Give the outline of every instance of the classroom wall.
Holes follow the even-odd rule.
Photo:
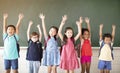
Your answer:
[[[20,28],[20,32],[19,37],[20,35],[20,41],[19,41],[21,46],[27,46],[27,39],[26,34],[28,23],[31,19],[34,23],[31,29],[31,33],[33,31],[37,31],[38,33],[37,27],[36,29],[37,24],[40,24],[41,26],[41,22],[38,16],[41,12],[45,14],[46,16],[45,23],[46,21],[47,31],[49,30],[50,26],[54,25],[58,27],[60,23],[62,16],[62,15],[67,14],[68,16],[68,20],[66,23],[65,27],[63,29],[63,33],[66,26],[70,26],[74,28],[75,34],[77,34],[77,27],[75,23],[79,18],[79,16],[88,17],[90,18],[91,27],[92,39],[92,44],[95,48],[95,46],[99,46],[98,42],[99,40],[98,31],[99,33],[99,24],[103,23],[104,25],[103,31],[104,33],[109,32],[111,33],[111,26],[112,24],[116,24],[116,33],[114,45],[115,46],[117,47],[120,46],[120,32],[119,34],[120,28],[120,0],[0,0],[0,26],[1,24],[0,31],[0,38],[1,36],[0,42],[0,46],[3,46],[2,33],[2,31],[3,13],[7,12],[9,15],[7,22],[9,24],[16,24],[18,19],[18,14],[22,12],[24,14],[24,18],[22,21],[21,27]],[[86,27],[86,25],[87,24],[83,23],[83,27]],[[77,42],[79,42],[78,40]]]

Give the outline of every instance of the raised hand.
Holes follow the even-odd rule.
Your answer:
[[[90,20],[88,17],[85,17],[85,22],[89,24]]]
[[[80,22],[78,21],[76,21],[77,26],[79,26]]]
[[[100,24],[100,29],[104,28],[103,27],[103,24]]]
[[[45,19],[45,15],[42,13],[41,12],[39,16],[41,19]]]
[[[7,19],[8,18],[8,14],[6,13],[4,13],[3,16],[4,19]]]
[[[23,19],[24,16],[21,12],[18,17],[20,18],[18,19]]]
[[[29,25],[30,27],[33,23],[33,21],[29,21]]]
[[[65,16],[62,16],[62,20],[64,23],[67,19],[67,15],[63,15]]]
[[[39,25],[38,23],[37,28],[40,28],[40,24]]]
[[[113,24],[112,27],[114,29],[117,27]]]
[[[83,18],[81,16],[79,19],[80,24],[84,23],[83,22]]]

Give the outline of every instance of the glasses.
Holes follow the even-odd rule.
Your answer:
[[[35,39],[39,37],[33,37],[31,38],[35,38]]]

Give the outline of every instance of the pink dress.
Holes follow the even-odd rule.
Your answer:
[[[70,39],[68,39],[66,44],[62,47],[61,59],[60,64],[60,68],[62,69],[69,70],[73,70],[79,68],[79,65],[76,52],[75,49],[73,41]]]

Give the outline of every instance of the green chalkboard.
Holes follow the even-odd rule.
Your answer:
[[[68,26],[74,27],[73,28],[76,35],[77,31],[77,27],[75,23],[77,19],[78,21],[79,16],[88,17],[90,18],[91,27],[92,39],[92,44],[94,47],[99,46],[98,41],[99,43],[99,24],[103,23],[104,25],[103,31],[104,33],[109,32],[111,32],[111,26],[112,24],[116,24],[116,33],[114,46],[119,47],[120,45],[120,24],[120,0],[0,0],[0,25],[2,26],[3,17],[2,16],[4,12],[7,12],[9,15],[7,24],[15,24],[17,23],[18,15],[21,11],[23,13],[25,17],[24,18],[22,21],[22,24],[20,28],[20,32],[19,37],[20,35],[20,41],[19,41],[21,46],[27,46],[27,38],[26,34],[28,23],[31,19],[34,23],[31,29],[31,33],[33,31],[37,31],[38,33],[37,27],[36,29],[37,24],[41,24],[41,21],[38,16],[41,12],[45,14],[46,16],[45,22],[48,30],[50,26],[54,25],[58,27],[60,23],[62,16],[62,15],[67,14],[68,16],[68,20],[66,23],[65,27]],[[1,37],[0,42],[0,46],[3,46],[2,33],[2,27],[0,27],[0,35]],[[86,25],[87,24],[83,23],[83,27],[86,27]],[[64,28],[63,29],[64,31]]]

